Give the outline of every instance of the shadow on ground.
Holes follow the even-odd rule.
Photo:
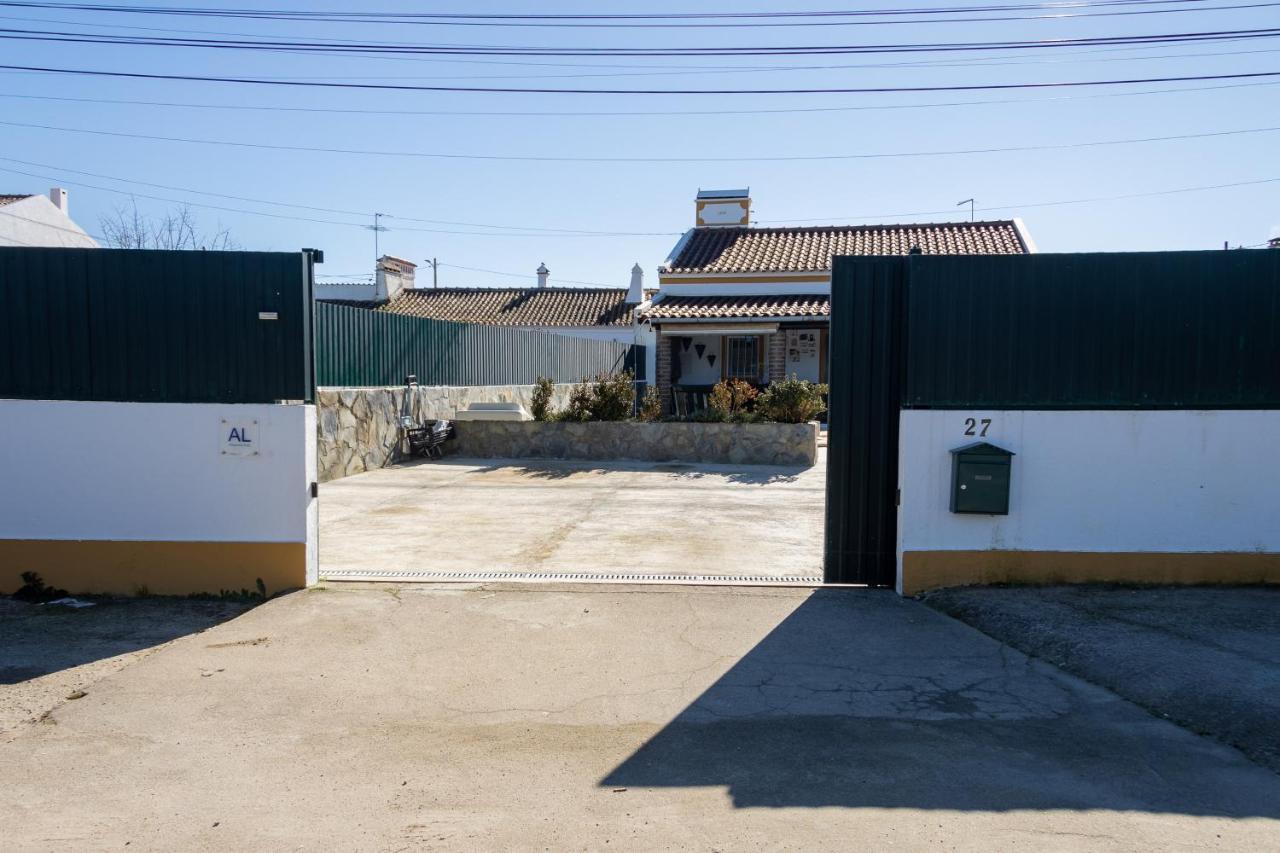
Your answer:
[[[92,662],[152,647],[185,635],[198,632],[234,618],[253,605],[237,601],[170,598],[91,598],[95,606],[77,609],[53,605],[35,605],[0,597],[0,685],[9,685]]]
[[[925,597],[925,603],[969,624],[988,635],[1108,689],[1161,716],[1232,745],[1262,765],[1280,774],[1280,587],[1132,587],[1088,584],[1052,587],[980,587],[939,590]]]
[[[1110,810],[1280,818],[1280,780],[1236,753],[1155,718],[1110,693],[1074,679],[914,603],[882,592],[821,590],[811,596],[670,723],[600,781],[601,787],[726,787],[736,807],[868,807],[997,811],[1027,809]]]

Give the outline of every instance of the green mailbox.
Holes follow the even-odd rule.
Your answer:
[[[950,512],[957,513],[1007,515],[1009,511],[1009,500],[1011,463],[1014,453],[986,442],[978,442],[951,450],[952,460],[952,485]]]

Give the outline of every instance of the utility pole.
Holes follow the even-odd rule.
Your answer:
[[[433,276],[433,289],[438,288],[438,268],[439,264],[438,259],[434,258],[424,259],[424,263],[431,267]]]
[[[971,222],[976,221],[975,210],[975,199],[971,198],[957,203],[957,206],[969,205],[971,209]]]

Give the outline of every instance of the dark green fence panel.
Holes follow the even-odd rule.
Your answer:
[[[329,387],[385,386],[403,384],[406,375],[415,374],[422,385],[478,385],[531,384],[541,375],[558,382],[572,382],[605,371],[632,370],[640,381],[644,379],[644,347],[493,326],[466,324],[409,317],[323,302],[316,304],[316,361],[317,385]]]
[[[1051,409],[1056,408],[1280,408],[1280,250],[1235,251],[964,257],[913,257],[908,260],[907,324],[909,340],[903,406],[925,408]]]
[[[0,397],[42,399],[155,402],[265,402],[312,399],[312,256],[308,253],[280,253],[28,248],[0,248]]]
[[[829,413],[824,582],[892,586],[896,580],[897,518],[897,472],[901,383],[903,308],[907,266],[905,258],[870,259],[841,257],[834,259],[829,364]]]

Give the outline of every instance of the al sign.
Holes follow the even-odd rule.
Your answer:
[[[244,420],[221,418],[219,428],[220,454],[231,456],[258,456],[260,452],[258,420]]]

